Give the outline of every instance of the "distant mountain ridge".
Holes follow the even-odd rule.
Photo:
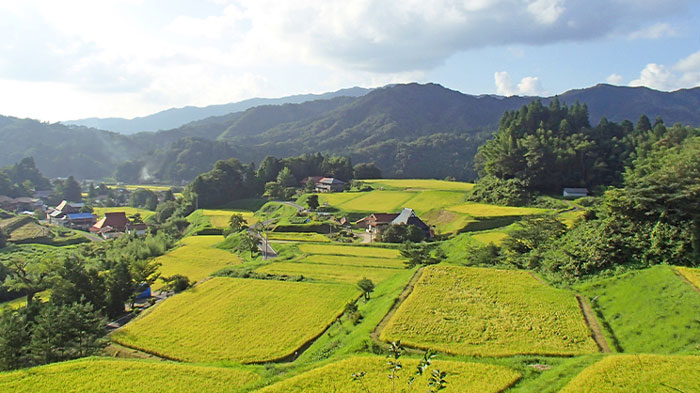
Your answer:
[[[181,108],[172,108],[146,116],[131,119],[117,118],[90,118],[74,120],[60,121],[63,125],[81,126],[117,132],[128,135],[140,132],[150,132],[173,129],[191,122],[215,116],[220,116],[241,111],[258,106],[302,103],[308,101],[329,99],[342,96],[357,97],[364,95],[372,89],[354,87],[321,94],[311,94],[295,95],[278,98],[255,98],[244,100],[239,102],[201,107],[189,106]]]
[[[504,112],[517,109],[538,98],[546,105],[553,97],[503,97],[487,95],[476,96],[464,94],[435,84],[411,84],[387,85],[357,97],[342,95],[334,98],[291,104],[257,106],[241,111],[194,121],[170,130],[128,135],[82,127],[69,127],[59,123],[49,124],[27,119],[0,117],[0,166],[11,165],[26,156],[33,156],[40,170],[50,177],[73,175],[79,178],[97,179],[110,176],[125,163],[130,163],[124,169],[131,168],[131,179],[136,180],[144,173],[166,182],[190,181],[197,173],[208,171],[217,159],[235,157],[244,162],[260,162],[266,156],[288,157],[311,152],[351,156],[354,162],[375,162],[386,176],[443,178],[449,175],[463,180],[474,180],[473,157],[478,147],[494,133]],[[661,92],[646,88],[621,87],[602,84],[590,88],[570,91],[558,96],[561,102],[572,104],[576,101],[587,104],[592,125],[596,125],[603,116],[612,121],[630,120],[635,123],[642,113],[654,120],[658,115],[669,125],[677,122],[694,126],[700,125],[700,87],[672,92]]]

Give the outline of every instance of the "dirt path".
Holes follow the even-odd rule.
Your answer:
[[[584,316],[584,318],[591,331],[593,337],[601,352],[606,353],[610,353],[611,351],[605,338],[601,327],[596,318],[595,313],[585,297],[577,293],[576,298],[578,300],[579,306]]]
[[[398,308],[403,302],[410,294],[421,276],[424,268],[420,267],[414,274],[402,292],[396,300],[389,311],[380,322],[374,330],[369,336],[376,342],[380,342],[379,336],[381,332],[386,326],[395,313]]]

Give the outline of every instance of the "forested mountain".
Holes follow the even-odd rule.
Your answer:
[[[307,94],[276,98],[253,98],[238,102],[218,105],[212,105],[204,107],[197,107],[189,106],[181,108],[172,108],[150,115],[131,119],[117,118],[90,118],[75,120],[63,121],[62,124],[82,126],[101,129],[127,134],[142,132],[173,129],[188,123],[214,116],[221,116],[231,113],[244,111],[250,108],[263,105],[278,105],[290,103],[300,103],[315,100],[324,100],[341,96],[358,97],[368,93],[370,89],[355,87],[322,94]]]
[[[293,104],[259,106],[240,112],[199,120],[172,130],[140,133],[129,136],[99,130],[11,118],[0,118],[0,167],[33,155],[39,169],[49,177],[72,175],[81,178],[101,178],[113,175],[119,165],[125,180],[135,176],[172,182],[191,181],[197,173],[210,170],[216,160],[234,157],[245,163],[260,163],[265,156],[288,157],[311,152],[350,156],[354,163],[375,162],[386,177],[455,177],[462,180],[472,180],[476,177],[473,161],[476,150],[499,128],[499,120],[504,112],[519,109],[538,97],[508,97],[466,95],[435,84],[404,84],[375,89],[360,97],[344,97]],[[592,127],[596,127],[603,116],[611,120],[637,120],[642,113],[653,119],[660,115],[668,126],[677,122],[692,125],[700,125],[700,88],[667,93],[648,89],[599,85],[592,88],[567,92],[558,97],[561,104],[587,103]],[[541,98],[543,105],[548,105],[554,98]]]

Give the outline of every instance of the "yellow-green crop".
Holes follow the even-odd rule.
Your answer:
[[[310,232],[266,232],[267,239],[274,240],[292,241],[307,242],[330,242],[329,238],[321,234]]]
[[[270,361],[293,354],[304,344],[318,335],[342,313],[346,304],[356,298],[360,292],[353,286],[347,285],[226,278],[213,278],[187,291],[166,300],[146,314],[113,333],[111,338],[120,344],[177,360],[196,362],[210,362],[228,360],[246,363]]]
[[[387,359],[380,357],[352,357],[347,359],[318,368],[280,382],[260,390],[259,393],[285,393],[289,392],[322,393],[332,392],[341,393],[363,393],[367,391],[363,385],[369,388],[373,393],[392,392],[392,381],[387,376]],[[399,373],[399,378],[395,380],[396,391],[405,392],[425,392],[427,385],[427,377],[435,368],[447,372],[447,387],[443,392],[465,392],[498,393],[513,385],[520,378],[520,374],[506,367],[479,363],[435,360],[425,375],[417,378],[411,386],[406,382],[418,364],[418,359],[401,359],[403,368]],[[366,372],[362,384],[351,379],[353,373]],[[402,390],[407,386],[409,390]]]
[[[247,224],[251,225],[255,224],[258,220],[251,211],[232,209],[203,209],[203,215],[209,218],[211,225],[215,228],[227,228],[229,225],[229,220],[233,214],[238,214],[242,215]]]
[[[494,217],[517,216],[544,214],[550,211],[546,209],[522,207],[511,207],[494,205],[479,203],[467,203],[450,207],[449,210],[460,213],[467,214],[473,217]]]
[[[225,239],[221,236],[215,235],[210,236],[191,236],[184,238],[178,243],[178,247],[157,259],[161,264],[160,271],[162,276],[171,276],[176,274],[180,274],[188,277],[192,283],[201,280],[210,274],[225,267],[241,263],[240,259],[236,254],[214,247]],[[154,288],[160,288],[162,285],[162,281],[158,281],[154,284]]]
[[[676,267],[675,269],[692,284],[697,288],[700,288],[700,269],[695,268],[681,267]]]
[[[362,180],[362,182],[367,183],[376,188],[381,187],[391,188],[410,189],[445,190],[452,191],[469,191],[474,187],[474,183],[454,182],[441,180],[427,179],[373,179],[369,180]]]
[[[350,256],[328,255],[311,255],[303,258],[303,262],[316,263],[330,265],[341,265],[353,267],[368,267],[391,268],[404,268],[405,266],[403,260],[394,258],[380,258],[366,257]]]
[[[617,355],[609,356],[587,368],[572,380],[562,389],[560,393],[582,393],[587,392],[624,393],[632,392],[639,393],[668,392],[700,392],[700,356],[685,356],[651,355],[642,354],[640,355]]]
[[[153,392],[186,393],[192,392],[203,393],[231,393],[240,391],[241,387],[259,379],[258,375],[250,371],[239,368],[226,368],[198,366],[159,361],[104,358],[87,358],[78,360],[47,365],[39,367],[10,372],[0,373],[0,391],[4,393],[42,393],[47,392],[96,393],[134,393]]]
[[[98,220],[104,217],[105,213],[110,212],[125,212],[127,217],[133,216],[135,214],[140,213],[141,219],[145,220],[149,217],[156,213],[150,210],[143,209],[125,206],[126,207],[94,207],[93,213],[97,218]]]
[[[399,250],[394,249],[374,247],[356,246],[333,245],[301,244],[297,246],[301,252],[308,254],[348,255],[355,256],[373,257],[380,258],[400,258]]]
[[[425,268],[412,293],[400,307],[381,334],[383,340],[400,340],[407,345],[460,355],[495,356],[508,356],[522,354],[555,355],[574,355],[597,352],[598,350],[573,294],[541,284],[526,271],[511,271],[438,265]]]
[[[313,263],[307,263],[301,262],[274,262],[263,266],[257,269],[256,272],[263,273],[268,273],[280,275],[302,276],[325,282],[333,282],[353,284],[366,277],[371,280],[376,284],[398,273],[399,269],[391,268],[357,267],[342,265],[332,265]]]

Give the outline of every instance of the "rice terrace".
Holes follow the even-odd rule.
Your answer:
[[[307,1],[180,0],[75,2],[7,1],[0,3],[0,205],[0,393],[700,393],[700,23],[700,1],[561,0]]]

